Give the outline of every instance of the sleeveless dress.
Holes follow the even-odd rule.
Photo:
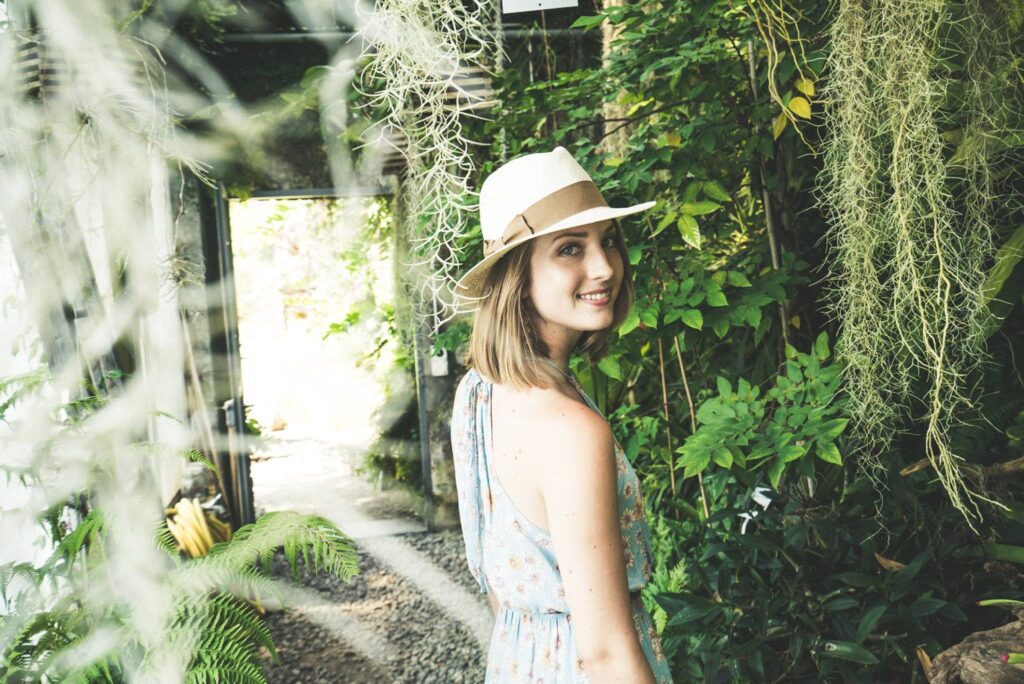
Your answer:
[[[493,385],[472,368],[461,381],[454,400],[451,429],[460,514],[469,568],[484,593],[494,593],[500,607],[489,645],[486,679],[487,684],[568,684],[588,681],[575,646],[569,609],[550,534],[525,518],[499,483],[491,462],[491,401]],[[652,556],[647,520],[636,474],[616,440],[618,507],[633,621],[640,643],[658,684],[671,683],[671,676],[655,627],[638,594],[650,581]],[[571,382],[595,413],[596,406],[570,374]]]

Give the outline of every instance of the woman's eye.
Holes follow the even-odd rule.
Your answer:
[[[574,256],[580,253],[580,246],[574,243],[572,243],[563,247],[557,252],[563,256]],[[605,249],[612,248],[610,249],[615,249],[619,246],[615,243],[615,236],[607,236],[602,244]],[[573,250],[572,252],[568,252],[567,250]]]

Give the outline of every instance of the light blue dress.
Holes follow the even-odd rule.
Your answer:
[[[588,681],[576,649],[570,613],[550,534],[524,517],[500,484],[491,465],[491,401],[493,384],[471,369],[460,382],[454,401],[451,430],[461,520],[469,569],[484,592],[494,593],[500,607],[489,646],[486,683],[566,684]],[[638,591],[649,583],[651,572],[650,537],[637,477],[617,441],[615,445],[620,523],[634,625],[641,645],[659,684],[673,681],[655,627],[641,600]],[[593,411],[598,409],[574,379],[569,378]]]

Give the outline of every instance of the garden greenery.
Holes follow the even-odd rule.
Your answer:
[[[1001,28],[1000,9],[966,1],[958,6],[927,1],[841,2],[830,31],[829,79],[823,96],[828,100],[822,200],[831,220],[830,238],[836,257],[828,265],[834,288],[832,312],[844,325],[839,350],[856,433],[866,450],[861,462],[869,468],[878,466],[877,455],[908,419],[926,424],[924,452],[957,509],[973,520],[980,516],[979,502],[991,500],[962,473],[965,456],[950,449],[950,430],[973,404],[968,379],[984,358],[989,308],[983,291],[995,250],[993,218],[997,198],[991,179],[995,141],[1011,133],[1008,117],[1015,115],[1000,82],[1012,60]],[[961,138],[953,151],[945,139],[951,131]],[[958,68],[947,63],[954,58],[963,63]]]
[[[1024,533],[1019,475],[1024,398],[1019,360],[1024,339],[1021,207],[1021,3],[844,1],[839,3],[699,0],[685,3],[610,4],[597,14],[578,17],[548,13],[545,26],[590,31],[609,24],[617,37],[601,60],[542,78],[526,68],[530,51],[509,45],[510,58],[498,81],[502,113],[482,136],[503,139],[479,159],[482,176],[505,158],[564,144],[581,160],[612,204],[658,200],[647,221],[623,221],[638,297],[608,356],[593,366],[574,358],[572,366],[606,415],[644,480],[656,556],[654,581],[645,594],[680,682],[925,681],[918,651],[933,657],[969,632],[997,625],[1002,616],[976,608],[977,599],[1018,595]],[[552,63],[569,62],[570,41],[549,40]],[[439,343],[456,349],[466,336],[465,327],[451,326]],[[621,130],[629,132],[622,149],[608,150],[603,140]],[[480,245],[469,235],[459,245],[470,255]]]

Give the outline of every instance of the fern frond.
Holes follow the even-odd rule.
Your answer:
[[[180,558],[178,549],[177,542],[167,526],[166,519],[162,519],[157,527],[155,539],[157,547],[168,555],[173,560],[177,562]]]
[[[219,684],[223,682],[237,682],[243,684],[266,684],[266,679],[260,667],[250,662],[247,663],[215,664],[204,665],[200,667],[190,668],[186,680],[188,684]]]
[[[32,587],[37,589],[46,577],[46,573],[27,562],[0,564],[0,600],[4,605],[8,605],[13,597],[9,596],[9,588],[14,579],[21,579]]]
[[[215,545],[208,556],[235,567],[250,567],[259,562],[266,569],[276,550],[283,546],[294,577],[299,579],[298,555],[302,554],[306,567],[315,571],[323,570],[347,582],[358,573],[358,556],[351,540],[330,521],[318,515],[305,515],[290,511],[277,511],[266,514],[254,523],[240,528],[231,541]]]
[[[213,598],[208,607],[214,620],[220,620],[240,626],[248,638],[254,640],[257,644],[266,648],[277,663],[279,659],[272,636],[266,624],[261,617],[249,604],[229,595],[222,594]]]
[[[6,413],[16,402],[50,379],[49,370],[46,365],[26,373],[10,376],[0,379],[0,395],[7,394],[7,398],[0,402],[0,420],[3,420]]]
[[[55,569],[62,560],[69,570],[73,565],[78,553],[89,544],[93,543],[104,531],[106,523],[98,508],[89,511],[85,518],[60,540],[52,555],[46,562],[45,566],[50,569]]]
[[[184,563],[170,573],[168,577],[171,586],[178,587],[182,595],[196,597],[200,597],[212,592],[228,592],[246,599],[255,596],[271,596],[280,599],[279,591],[272,581],[255,571],[253,567],[239,567],[208,556],[204,556]]]

